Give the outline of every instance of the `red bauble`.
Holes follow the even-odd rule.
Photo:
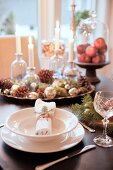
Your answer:
[[[94,46],[98,49],[104,48],[106,44],[104,38],[100,38],[102,37],[98,38],[94,41]]]
[[[97,51],[95,47],[92,46],[88,46],[86,49],[86,55],[90,57],[91,57],[96,55],[96,51]]]
[[[93,63],[97,64],[101,62],[101,59],[99,55],[96,56],[92,58],[92,63]]]
[[[81,54],[85,52],[85,48],[83,44],[81,44],[77,46],[77,51],[80,55]]]
[[[85,61],[85,55],[86,57],[85,53],[81,53],[83,54],[78,54],[78,61],[82,63],[86,62]]]

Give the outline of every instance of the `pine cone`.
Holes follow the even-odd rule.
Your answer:
[[[21,86],[19,87],[15,90],[14,91],[12,95],[18,97],[26,97],[27,96],[29,92],[29,88],[26,86]]]
[[[39,77],[41,82],[44,83],[48,83],[48,84],[52,83],[53,79],[53,71],[47,69],[43,69],[39,71],[38,74]]]
[[[78,79],[77,85],[78,83],[78,88],[83,87],[86,89],[87,89],[87,91],[91,90],[91,85],[89,81],[87,80],[86,76],[80,76]]]
[[[2,79],[4,78],[0,79],[0,88],[2,92],[6,89],[11,89],[11,88],[13,84],[13,82],[9,79]]]
[[[46,90],[44,88],[41,88],[37,89],[36,93],[38,93],[38,97],[41,98],[45,98],[44,90]]]

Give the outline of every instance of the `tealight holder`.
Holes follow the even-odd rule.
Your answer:
[[[63,73],[63,78],[66,79],[77,79],[80,74],[76,66],[75,62],[67,62],[64,68]]]

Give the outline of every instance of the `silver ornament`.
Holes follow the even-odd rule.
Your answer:
[[[38,87],[37,83],[33,82],[30,84],[30,91],[35,92],[36,91]]]
[[[6,89],[2,92],[6,95],[9,95],[10,94],[10,90],[8,89]]]
[[[37,99],[38,98],[38,94],[35,92],[30,92],[28,96],[28,98],[33,99]]]
[[[17,90],[20,86],[16,84],[14,84],[13,86],[12,84],[11,91]]]
[[[15,94],[15,92],[20,86],[16,84],[15,84],[13,85],[12,86],[10,92],[10,93],[13,97]]]
[[[65,89],[69,90],[70,89],[70,85],[68,84],[66,84],[65,87]]]
[[[56,90],[52,87],[47,87],[44,92],[46,96],[48,99],[52,99],[55,98],[56,94]]]
[[[78,89],[76,88],[72,88],[67,92],[71,95],[69,96],[77,96],[78,93]]]

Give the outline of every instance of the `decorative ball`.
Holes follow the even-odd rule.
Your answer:
[[[76,88],[71,88],[68,93],[71,95],[69,96],[77,96],[78,92],[78,89]]]
[[[30,92],[28,96],[28,98],[33,99],[37,99],[38,97],[38,93],[34,92]]]
[[[20,86],[16,84],[15,84],[11,87],[10,94],[13,95],[14,95],[15,92]]]
[[[52,99],[55,98],[56,94],[56,90],[52,87],[47,87],[44,92],[46,96],[48,99]]]
[[[6,89],[2,92],[6,95],[9,95],[10,94],[10,90],[8,89]]]
[[[90,115],[91,114],[91,110],[88,108],[86,108],[83,113],[86,115]]]
[[[30,91],[35,92],[37,90],[38,86],[38,84],[34,82],[33,81],[30,85]]]
[[[11,87],[11,91],[18,89],[18,87],[21,87],[19,85],[15,84]]]
[[[52,84],[53,87],[63,87],[64,86],[64,82],[63,84],[62,80],[59,80],[58,79],[54,80],[54,82]]]
[[[69,84],[66,84],[65,87],[65,89],[69,90],[71,88]]]

